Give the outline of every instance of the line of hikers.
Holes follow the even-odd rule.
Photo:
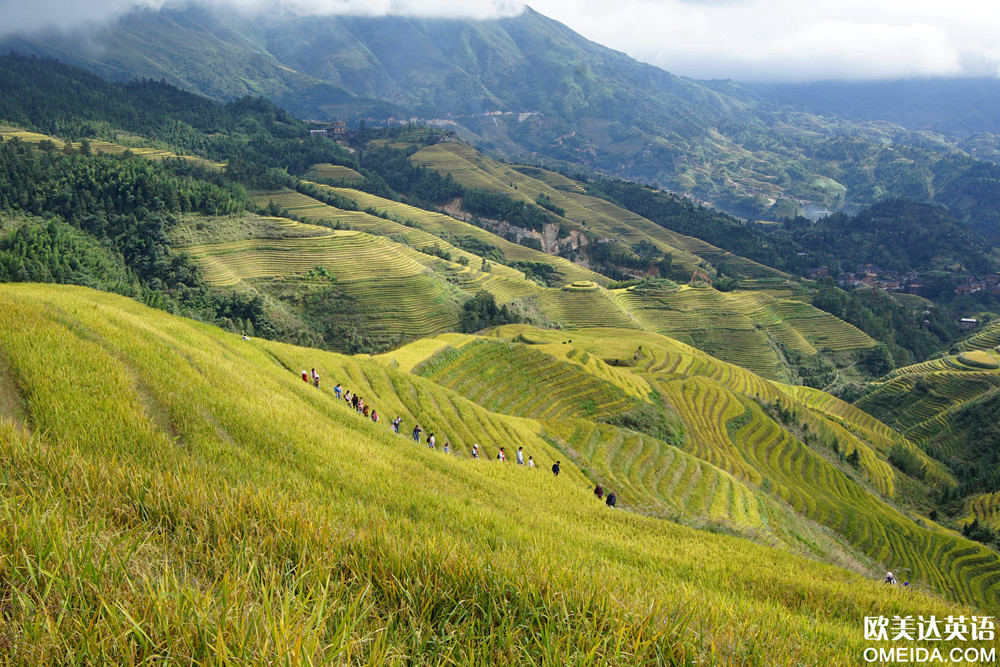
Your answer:
[[[368,405],[356,394],[352,394],[350,390],[344,391],[340,383],[334,386],[334,394],[338,400],[342,399],[365,418],[369,418],[377,424],[380,418],[375,408]],[[537,467],[531,455],[525,461],[523,447],[519,446],[515,456],[516,464],[531,468]],[[304,382],[309,383],[311,378],[314,387],[319,388],[320,378],[314,367],[310,372],[302,370],[301,375]],[[403,419],[397,416],[389,423],[394,433],[398,436]],[[419,444],[423,430],[418,423],[413,429],[412,434],[413,441]],[[426,442],[429,448],[436,449],[437,445],[435,433],[429,433]],[[614,509],[616,502],[616,495],[612,492],[608,494],[606,505]],[[504,447],[500,447],[496,459],[501,462],[507,462],[507,456]],[[479,443],[472,445],[472,458],[480,460]],[[559,476],[561,461],[557,460],[552,466],[551,470],[554,476]],[[603,498],[604,492],[599,483],[594,492],[598,499]],[[450,443],[446,440],[443,445],[443,453],[451,453]]]

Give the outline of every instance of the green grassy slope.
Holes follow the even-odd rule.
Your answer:
[[[14,603],[4,618],[20,632],[0,658],[3,663],[99,662],[140,663],[166,659],[207,664],[242,662],[609,664],[675,664],[705,662],[851,664],[863,649],[863,616],[974,613],[912,589],[904,592],[773,549],[627,512],[612,512],[595,502],[577,467],[564,459],[565,475],[440,454],[362,419],[332,397],[334,379],[369,397],[387,419],[396,412],[450,436],[453,443],[523,444],[543,466],[559,454],[542,439],[537,421],[489,413],[447,389],[373,362],[237,336],[146,308],[132,301],[79,288],[24,285],[0,287],[0,350],[5,406],[0,428],[0,578]],[[315,366],[324,378],[319,390],[301,382],[297,371]]]

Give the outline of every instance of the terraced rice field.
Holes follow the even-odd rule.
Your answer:
[[[340,165],[334,165],[327,163],[320,163],[312,166],[309,173],[318,178],[351,182],[361,182],[365,180],[364,176],[358,172],[348,167]]]
[[[522,271],[500,264],[492,263],[489,272],[479,271],[483,258],[461,249],[426,231],[359,211],[347,211],[329,206],[303,194],[289,190],[283,192],[259,195],[253,199],[262,206],[274,201],[291,212],[309,219],[331,223],[338,222],[348,226],[352,229],[390,238],[418,250],[430,250],[436,247],[451,254],[454,264],[423,255],[418,261],[454,278],[453,283],[470,294],[483,288],[492,293],[500,304],[539,292],[542,288],[533,282],[525,279]],[[463,257],[469,262],[466,267],[457,264],[457,260]]]
[[[213,170],[221,170],[225,165],[194,156],[177,154],[168,150],[163,150],[144,147],[131,147],[95,139],[89,141],[92,151],[114,155],[118,155],[130,151],[133,155],[153,160],[172,158],[185,160]],[[15,138],[23,142],[37,144],[45,140],[51,141],[57,149],[61,150],[65,148],[67,143],[75,150],[79,150],[82,142],[67,142],[59,138],[9,127],[0,128],[0,139],[7,141]]]
[[[571,452],[575,463],[590,472],[603,486],[606,492],[615,491],[630,508],[653,513],[661,513],[668,510],[704,520],[719,521],[735,525],[766,529],[782,513],[771,499],[754,491],[727,473],[660,440],[635,432],[582,420],[543,421],[544,434],[558,443],[563,450]]]
[[[547,289],[539,294],[536,298],[540,309],[549,320],[558,323],[564,328],[610,327],[626,329],[631,328],[639,328],[638,324],[626,315],[615,303],[606,290],[569,291],[558,289]]]
[[[1,346],[9,377],[23,378],[30,429],[5,419],[0,430],[6,481],[0,488],[8,510],[2,531],[8,551],[33,567],[6,568],[14,595],[47,605],[12,604],[13,625],[30,640],[15,647],[26,663],[55,664],[96,649],[113,664],[143,664],[168,655],[203,655],[207,662],[255,663],[267,656],[288,662],[383,664],[405,654],[417,662],[438,662],[445,653],[457,664],[714,664],[744,660],[758,664],[853,664],[863,647],[860,631],[866,616],[966,616],[975,612],[916,590],[889,590],[864,577],[781,550],[641,514],[658,493],[682,508],[746,529],[761,542],[784,515],[769,513],[763,489],[743,491],[719,470],[635,434],[562,420],[545,423],[488,412],[455,392],[368,360],[256,339],[250,341],[110,295],[60,286],[6,285],[0,295]],[[977,595],[996,583],[996,555],[946,535],[928,538],[916,528],[898,544],[873,535],[893,559],[908,545],[941,575],[934,586],[991,610],[997,601]],[[542,435],[552,424],[573,427],[568,436],[610,467],[627,511],[611,512],[594,501],[589,476]],[[512,451],[520,445],[545,468],[556,458],[564,462],[561,476],[467,458],[473,441],[489,459],[501,444]],[[397,414],[451,442],[459,456],[448,457],[391,434],[385,422]],[[379,425],[360,418],[332,396],[336,380],[375,404],[384,419]],[[116,527],[99,568],[73,554],[88,554],[99,527]],[[502,615],[451,625],[455,599]],[[315,366],[325,380],[320,390],[300,382],[297,372]],[[802,550],[817,551],[809,526],[799,520]],[[79,614],[48,615],[49,604]],[[644,500],[630,507],[631,488]]]
[[[572,417],[597,417],[614,415],[629,410],[638,403],[635,399],[626,397],[617,387],[588,373],[580,365],[557,359],[526,345],[481,339],[457,349],[444,349],[414,369],[414,373],[455,391],[491,411],[509,415],[542,419],[564,419]]]
[[[875,342],[858,328],[810,305],[792,299],[783,299],[778,302],[775,311],[816,348],[828,348],[835,351],[861,349],[873,346]]]
[[[856,405],[861,409],[882,418],[890,425],[913,439],[918,439],[918,433],[925,422],[933,422],[935,428],[941,424],[940,417],[946,417],[949,411],[988,393],[1000,386],[1000,373],[988,371],[969,371],[964,372],[944,371],[913,374],[895,377],[858,401]]]
[[[447,233],[456,236],[470,236],[494,245],[503,252],[508,261],[526,261],[543,263],[554,267],[566,282],[581,280],[590,280],[604,284],[609,281],[606,277],[584,268],[564,258],[542,252],[504,239],[476,226],[456,219],[446,214],[428,211],[359,191],[347,188],[337,188],[316,184],[320,187],[357,202],[362,209],[370,207],[385,212],[398,219],[411,220],[417,223],[425,230],[433,234]]]
[[[979,545],[920,527],[909,518],[882,503],[843,473],[792,437],[771,420],[753,403],[739,403],[735,398],[706,380],[691,379],[660,382],[664,394],[678,409],[689,431],[687,451],[701,458],[707,458],[742,480],[751,482],[754,475],[779,498],[787,502],[797,511],[845,536],[855,548],[885,564],[906,579],[924,581],[936,590],[972,600],[989,609],[1000,602],[1000,593],[994,584],[1000,580],[996,554]],[[742,415],[741,409],[749,412],[742,419],[744,423],[730,435],[718,427],[718,419]]]
[[[232,285],[242,280],[300,275],[318,266],[325,266],[341,280],[348,281],[381,278],[390,275],[396,278],[421,275],[427,272],[427,268],[417,260],[418,253],[379,237],[355,231],[337,231],[326,236],[318,237],[274,239],[252,239],[228,243],[188,247],[185,251],[203,267],[206,282],[215,285]]]
[[[962,521],[962,523],[970,523],[974,519],[978,519],[980,523],[985,524],[995,530],[1000,529],[1000,491],[996,492],[977,495],[969,500],[968,507],[969,513],[967,518]]]
[[[785,274],[733,255],[695,238],[677,234],[631,212],[572,188],[556,189],[543,180],[536,179],[481,155],[469,146],[460,144],[439,144],[421,149],[410,158],[412,162],[445,173],[451,173],[457,182],[469,187],[481,188],[503,193],[526,202],[533,202],[541,194],[547,196],[555,205],[564,209],[567,225],[603,236],[620,239],[632,245],[646,241],[671,254],[675,263],[691,268],[695,267],[702,258],[718,262],[729,270],[746,275],[751,278],[766,277],[785,278]]]
[[[673,294],[651,297],[629,290],[615,293],[615,301],[644,328],[675,337],[724,360],[743,366],[764,377],[778,379],[782,377],[780,359],[767,337],[748,312],[744,302],[731,299],[726,295],[709,288],[694,288],[686,287]]]
[[[987,326],[987,328],[979,332],[957,345],[958,349],[964,351],[993,349],[1000,345],[1000,322],[994,322]]]
[[[782,390],[796,401],[824,415],[823,424],[819,425],[821,435],[828,429],[832,429],[834,437],[843,442],[848,440],[843,431],[850,433],[851,444],[864,450],[869,447],[887,458],[894,445],[902,446],[923,462],[925,479],[929,484],[951,486],[957,483],[951,473],[939,462],[931,458],[909,439],[859,408],[816,389],[799,386],[782,385]],[[877,484],[878,488],[887,495],[893,495],[890,489]]]
[[[279,282],[304,274],[319,265],[336,277],[337,290],[355,299],[364,310],[366,319],[389,340],[431,335],[458,328],[457,303],[447,284],[423,264],[427,256],[383,238],[355,231],[338,231],[323,237],[267,239],[251,239],[236,242],[189,247],[185,249],[203,269],[206,281],[217,286],[228,286],[251,280],[258,288],[269,292],[269,282]]]

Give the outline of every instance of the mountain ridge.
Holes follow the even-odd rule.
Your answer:
[[[852,123],[781,106],[734,82],[701,82],[680,77],[597,44],[530,9],[515,17],[481,21],[411,18],[247,16],[236,12],[220,15],[193,8],[134,11],[93,38],[105,46],[99,54],[84,48],[85,37],[7,38],[0,47],[72,61],[111,76],[161,78],[221,100],[247,94],[264,95],[299,116],[318,120],[421,117],[455,123],[462,136],[480,147],[562,164],[581,164],[593,170],[670,187],[749,218],[782,217],[804,210],[863,207],[885,196],[908,194],[927,201],[936,198],[935,182],[961,181],[951,204],[969,195],[955,214],[974,221],[981,213],[980,197],[963,176],[974,162],[953,142],[884,123]],[[856,139],[855,153],[865,164],[859,168],[844,166],[834,154],[843,136]],[[912,167],[898,162],[887,143],[908,146]],[[890,178],[880,177],[876,190],[872,171],[891,163]],[[989,187],[1000,190],[999,177]],[[498,110],[508,115],[483,115]]]

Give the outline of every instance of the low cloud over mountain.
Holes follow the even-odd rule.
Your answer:
[[[888,0],[818,0],[810,3],[764,0],[632,0],[610,3],[603,0],[535,0],[531,5],[541,13],[562,22],[588,38],[675,73],[698,78],[729,78],[746,81],[871,80],[921,77],[996,76],[1000,70],[1000,51],[994,37],[1000,33],[1000,8],[973,0],[956,0],[947,4],[926,0],[901,3]],[[0,35],[48,29],[79,31],[114,20],[134,8],[179,7],[188,4],[201,4],[253,13],[265,11],[302,15],[354,14],[485,19],[516,15],[525,5],[517,0],[202,0],[196,3],[167,0],[41,0],[31,3],[13,3],[5,10]]]

